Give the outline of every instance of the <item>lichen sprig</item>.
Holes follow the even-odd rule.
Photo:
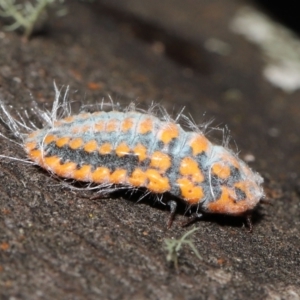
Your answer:
[[[28,1],[24,3],[17,3],[16,0],[0,0],[0,16],[4,18],[10,18],[13,22],[9,25],[5,26],[5,29],[11,31],[19,29],[23,29],[25,38],[28,39],[32,33],[35,27],[38,22],[44,22],[46,18],[49,7],[56,4],[62,4],[65,0],[35,0],[34,4]]]
[[[167,261],[172,262],[173,262],[176,270],[178,270],[178,261],[179,253],[183,245],[188,245],[195,254],[200,260],[203,260],[201,256],[194,245],[192,240],[187,237],[199,229],[195,227],[189,231],[184,234],[181,238],[177,239],[165,239],[164,242],[165,243],[164,247],[167,252],[167,256],[166,257]]]

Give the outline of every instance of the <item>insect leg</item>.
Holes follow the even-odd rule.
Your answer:
[[[184,227],[188,226],[195,222],[203,217],[203,214],[201,213],[197,213],[199,212],[192,214],[191,217],[188,218],[188,220],[182,223],[181,226]]]
[[[246,221],[249,229],[249,233],[252,233],[253,231],[252,216],[251,214],[247,214],[246,217]]]
[[[172,225],[176,212],[177,206],[177,202],[175,200],[171,200],[167,202],[167,204],[170,208],[170,213],[169,218],[167,224],[167,228],[169,229]]]

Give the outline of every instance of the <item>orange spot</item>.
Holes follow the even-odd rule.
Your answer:
[[[142,120],[139,124],[138,129],[138,133],[143,134],[145,134],[151,131],[152,131],[153,127],[153,122],[150,118],[146,118],[148,119]]]
[[[196,137],[191,140],[190,145],[192,149],[193,155],[201,154],[203,152],[207,152],[207,151],[209,147],[209,141],[202,135],[197,135]]]
[[[123,169],[119,169],[115,171],[110,175],[110,179],[111,183],[118,184],[123,184],[127,183],[127,171]]]
[[[81,127],[76,126],[78,127],[73,127],[71,130],[72,133],[76,134],[80,132],[81,132]]]
[[[69,123],[74,121],[74,116],[69,116],[65,118],[62,120]]]
[[[196,161],[189,157],[185,157],[181,162],[180,167],[180,174],[184,176],[188,176],[191,177],[192,181],[196,183],[199,183],[203,181],[204,179],[204,177],[200,169],[199,168],[198,164]]]
[[[39,164],[41,163],[42,153],[42,151],[40,150],[33,150],[29,152],[28,155],[31,160],[37,162]]]
[[[224,180],[229,178],[231,173],[230,171],[230,167],[229,166],[224,164],[225,163],[214,163],[212,167],[212,171],[215,175]]]
[[[104,144],[100,146],[99,153],[103,155],[107,155],[107,154],[111,153],[112,149],[112,145],[109,143],[104,143]]]
[[[246,192],[246,186],[245,182],[238,182],[234,184],[235,187],[240,189],[244,192]]]
[[[146,176],[147,175],[149,182],[147,188],[153,192],[156,193],[163,193],[171,189],[170,188],[170,187],[168,178],[161,176],[159,172],[158,171],[153,169],[150,169],[145,172]]]
[[[248,189],[246,183],[247,182],[238,182],[234,184],[234,186],[242,191],[246,194],[246,199],[248,198],[252,198],[251,196],[249,197],[248,193]],[[248,184],[249,186],[249,183]]]
[[[61,137],[63,138],[59,138],[56,142],[56,146],[58,147],[62,147],[68,144],[68,143],[70,139],[69,137]]]
[[[132,119],[131,118],[127,118],[123,120],[121,127],[121,131],[125,132],[131,129],[134,123]]]
[[[74,171],[76,170],[77,165],[75,163],[71,162],[69,162],[59,165],[58,164],[55,170],[55,173],[59,176],[67,178],[73,178]]]
[[[194,185],[193,182],[192,182],[186,178],[180,178],[182,179],[178,179],[177,182],[181,191],[181,194],[184,199],[190,204],[196,204],[200,202],[204,195],[203,189],[201,187],[197,186]]]
[[[94,140],[92,140],[88,142],[84,145],[84,150],[89,153],[90,153],[96,150],[98,146],[96,141]]]
[[[31,151],[37,147],[37,144],[34,142],[29,142],[24,145],[25,150],[27,153]]]
[[[79,169],[74,171],[74,173],[73,178],[80,181],[90,181],[91,177],[91,166],[89,165],[84,165]]]
[[[84,125],[81,130],[81,132],[86,133],[84,132],[88,132],[91,128],[91,126],[89,125]]]
[[[129,183],[134,186],[136,187],[140,187],[145,186],[148,178],[146,174],[140,169],[139,168],[135,170],[134,170],[130,178],[129,179]]]
[[[240,215],[244,213],[250,208],[247,204],[245,200],[239,201],[238,202],[234,199],[236,198],[235,192],[227,187],[222,186],[222,192],[220,197],[216,200],[210,203],[209,203],[207,208],[209,213],[217,213],[233,215]]]
[[[56,169],[60,166],[60,158],[57,156],[52,156],[48,157],[45,157],[43,163],[45,167],[46,168],[56,173]]]
[[[133,150],[134,154],[137,156],[138,156],[140,162],[146,159],[147,157],[147,151],[146,147],[141,144],[138,144]]]
[[[165,128],[160,131],[160,140],[165,144],[166,144],[170,143],[173,139],[178,137],[179,134],[177,125],[173,123],[169,123],[165,125]]]
[[[46,136],[44,140],[45,145],[46,144],[49,144],[57,139],[54,135],[49,134],[49,135]]]
[[[69,143],[69,147],[74,150],[80,148],[83,144],[83,140],[80,138],[74,138],[76,139],[72,139]]]
[[[118,125],[118,121],[114,119],[113,120],[109,120],[106,125],[106,131],[108,132],[112,132],[117,130],[118,128],[117,129]]]
[[[104,183],[109,182],[110,176],[110,170],[108,168],[102,167],[98,167],[91,175],[92,181],[96,183]]]
[[[120,157],[122,157],[129,154],[130,153],[130,149],[126,143],[124,142],[122,143],[116,147],[116,151],[115,149],[117,155]]]
[[[150,166],[154,168],[156,168],[164,172],[171,167],[171,161],[170,157],[167,154],[157,151],[153,153],[151,157],[151,161]]]
[[[105,127],[105,122],[103,121],[99,121],[94,125],[94,129],[96,132],[100,132],[104,131]]]

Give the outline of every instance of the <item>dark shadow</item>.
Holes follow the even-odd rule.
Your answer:
[[[113,192],[109,194],[104,194],[98,193],[99,197],[95,197],[97,194],[94,192],[79,192],[77,197],[82,197],[94,200],[107,198],[114,199],[117,201],[123,199],[134,203],[137,205],[143,204],[145,205],[149,205],[154,208],[168,213],[170,210],[169,206],[166,203],[170,200],[177,200],[177,205],[176,215],[184,217],[182,218],[175,217],[175,219],[173,226],[181,226],[191,218],[195,212],[196,208],[194,207],[187,211],[187,206],[183,200],[177,199],[173,196],[167,193],[163,195],[162,202],[158,201],[156,195],[149,194],[145,196],[145,190],[141,189],[134,191],[127,189],[122,188]],[[201,218],[194,222],[191,222],[187,227],[193,224],[200,222],[213,222],[217,223],[222,226],[231,227],[238,227],[240,228],[247,225],[246,217],[242,216],[231,216],[219,214],[204,214]],[[252,223],[254,227],[256,224],[260,223],[264,216],[259,209],[254,210],[252,214]],[[80,186],[80,183],[76,183],[77,186]]]

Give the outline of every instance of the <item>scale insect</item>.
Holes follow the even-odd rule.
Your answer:
[[[181,116],[189,123],[191,131],[184,131],[176,120],[172,120],[165,112],[163,118],[159,118],[151,111],[138,111],[133,104],[123,111],[116,110],[112,103],[112,111],[107,112],[102,110],[91,113],[83,112],[76,115],[71,114],[70,103],[67,98],[67,91],[62,98],[60,92],[55,85],[56,97],[51,111],[45,111],[35,108],[35,114],[46,124],[40,129],[28,118],[23,118],[19,113],[19,119],[13,118],[7,108],[1,103],[0,117],[19,141],[19,145],[23,148],[31,162],[62,178],[74,180],[87,183],[100,191],[121,187],[125,187],[129,189],[145,189],[147,193],[155,194],[162,203],[169,205],[171,211],[168,226],[171,226],[179,200],[195,211],[194,218],[198,218],[207,213],[212,214],[222,214],[246,217],[251,231],[252,227],[250,216],[253,210],[264,196],[262,185],[263,179],[258,173],[254,172],[230,150],[224,147],[212,144],[204,135],[187,117]]]

